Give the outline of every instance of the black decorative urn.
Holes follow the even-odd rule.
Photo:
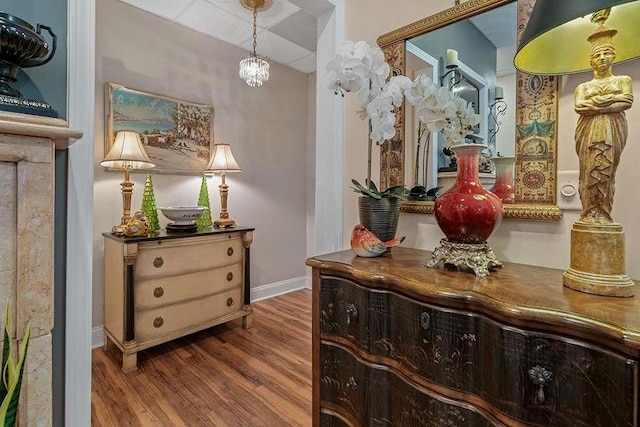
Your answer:
[[[38,24],[35,28],[27,22],[15,16],[4,12],[0,12],[0,109],[52,116],[57,116],[56,112],[45,102],[24,99],[21,93],[11,85],[16,81],[17,72],[22,68],[38,66],[48,63],[55,55],[57,38],[49,26]],[[50,46],[41,35],[42,30],[46,30],[52,39]]]

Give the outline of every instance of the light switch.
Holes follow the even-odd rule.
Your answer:
[[[578,185],[579,171],[559,171],[557,179],[558,186],[557,187],[557,202],[559,207],[564,210],[581,210],[582,208],[580,197],[579,198]]]

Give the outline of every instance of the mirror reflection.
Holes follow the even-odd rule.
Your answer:
[[[513,156],[515,151],[515,125],[516,71],[512,63],[516,48],[517,3],[513,2],[472,17],[407,40],[405,75],[413,79],[420,74],[425,74],[449,89],[472,104],[481,121],[472,134],[468,135],[466,142],[486,144],[488,148],[484,151],[480,166],[481,181],[489,189],[495,180],[494,169],[488,159],[493,156]],[[405,103],[405,165],[405,182],[409,188],[419,186],[429,189],[436,187],[447,187],[455,181],[457,163],[447,148],[448,144],[440,132],[432,133],[420,125],[413,107]]]

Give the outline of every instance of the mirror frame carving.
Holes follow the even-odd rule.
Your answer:
[[[505,218],[512,218],[530,220],[560,220],[563,212],[556,203],[557,160],[558,77],[552,76],[536,76],[522,73],[518,71],[516,79],[517,85],[515,152],[514,179],[516,186],[516,203],[504,205],[503,213]],[[382,49],[394,75],[404,75],[406,56],[405,42],[409,39],[509,3],[515,0],[469,0],[463,3],[380,36],[377,40],[377,45]],[[405,155],[404,150],[404,102],[396,114],[396,135],[381,145],[380,156],[380,188],[403,184]],[[516,0],[518,4],[518,39],[525,27],[530,15],[535,0]],[[434,209],[434,203],[422,201],[402,201],[401,212],[431,214]],[[523,146],[534,138],[543,141],[547,148],[542,156],[532,157],[524,153]],[[522,129],[534,129],[533,134],[527,131],[523,133]],[[539,126],[539,119],[548,126]],[[533,170],[535,160],[538,169]]]

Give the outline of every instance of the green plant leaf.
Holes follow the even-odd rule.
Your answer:
[[[406,200],[407,194],[407,190],[404,185],[397,185],[388,188],[384,190],[381,194],[383,197],[393,197],[398,198],[402,200]]]
[[[360,184],[357,180],[353,179],[351,181],[353,186],[352,188],[355,192],[359,192],[363,195],[376,199],[381,199],[382,197],[379,193],[371,191],[371,190],[366,188]]]
[[[9,335],[9,330],[11,323],[11,316],[8,303],[5,318],[3,353],[2,367],[2,384],[0,391],[3,391],[2,402],[0,405],[0,425],[6,427],[13,427],[16,423],[17,408],[19,403],[19,397],[23,376],[27,350],[29,344],[31,329],[28,324],[19,350],[19,358],[17,366],[14,363],[11,354],[11,339]]]
[[[0,417],[5,419],[4,420],[3,426],[15,426],[18,405],[26,358],[26,355],[30,338],[30,326],[28,324],[20,347],[18,364],[15,366],[17,375],[16,380],[12,383],[7,395],[0,406]],[[8,399],[8,402],[5,409],[5,403]]]
[[[380,192],[373,181],[369,181],[369,190],[377,194],[380,194]]]

